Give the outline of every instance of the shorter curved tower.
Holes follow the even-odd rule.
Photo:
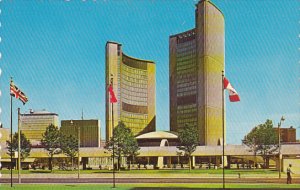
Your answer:
[[[125,125],[131,129],[135,136],[148,132],[155,131],[155,63],[152,61],[139,59],[131,57],[123,53],[121,44],[114,42],[106,42],[106,87],[108,87],[113,77],[113,88],[118,102],[114,104],[113,110],[114,122],[114,127],[118,125],[118,122],[122,121]],[[111,105],[109,102],[109,95],[107,90],[106,93],[106,140],[109,140],[112,135],[112,111]]]

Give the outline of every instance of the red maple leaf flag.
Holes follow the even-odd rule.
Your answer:
[[[109,88],[108,88],[110,96],[110,103],[116,103],[117,101],[117,99],[113,90],[113,89],[112,85],[109,85]]]
[[[240,101],[240,98],[238,94],[234,88],[232,86],[228,80],[228,78],[227,80],[224,76],[224,89],[227,89],[229,92],[229,96],[230,102],[236,102]]]

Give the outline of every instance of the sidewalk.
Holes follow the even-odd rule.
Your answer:
[[[169,174],[151,174],[131,173],[133,174],[127,173],[117,173],[116,171],[115,176],[117,178],[176,178],[180,179],[181,178],[223,178],[222,174],[191,174],[187,173],[173,174],[175,173]],[[22,174],[21,172],[21,178],[76,178],[78,177],[77,173],[69,174],[64,174],[46,173],[26,174]],[[278,174],[241,174],[240,176],[237,174],[225,174],[225,178],[237,179],[242,178],[278,178]],[[95,173],[91,174],[80,174],[80,178],[108,178],[112,177],[112,173]],[[10,178],[10,174],[2,174],[2,178]],[[300,174],[295,174],[291,177],[296,178],[300,178]],[[282,174],[280,178],[286,178],[286,174]],[[13,174],[13,178],[17,178],[18,176],[17,174]]]

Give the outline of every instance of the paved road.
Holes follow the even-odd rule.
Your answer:
[[[182,179],[174,178],[116,178],[116,183],[222,183],[222,178],[180,178]],[[22,178],[22,183],[65,183],[63,184],[72,183],[112,183],[112,178],[83,178],[79,179],[75,178],[24,178],[23,180]],[[270,178],[242,178],[238,179],[231,178],[225,180],[226,183],[246,183],[250,184],[259,183],[265,183],[284,184],[286,183],[286,179]],[[10,178],[0,178],[0,183],[10,183]],[[297,179],[293,179],[293,183],[296,184],[300,184],[300,180],[298,177]],[[14,183],[18,183],[18,179],[14,177],[13,182]]]

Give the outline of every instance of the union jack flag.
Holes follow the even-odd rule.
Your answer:
[[[28,100],[28,99],[24,92],[23,92],[14,84],[12,80],[11,79],[10,86],[10,95],[21,101],[22,101],[23,105],[25,105],[25,104]]]

